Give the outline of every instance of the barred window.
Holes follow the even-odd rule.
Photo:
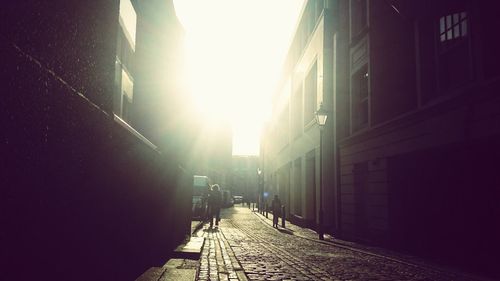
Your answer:
[[[440,42],[444,42],[463,37],[467,37],[467,26],[468,18],[466,12],[459,12],[461,13],[456,13],[448,15],[441,17],[439,21],[440,31]]]
[[[446,91],[460,86],[470,81],[472,68],[471,53],[469,41],[470,37],[469,22],[469,18],[467,12],[463,11],[458,11],[446,15],[439,18],[438,27],[438,39],[439,46],[438,51],[439,79],[440,89]]]

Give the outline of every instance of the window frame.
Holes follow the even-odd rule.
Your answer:
[[[471,14],[472,15],[471,11],[465,7],[460,7],[445,11],[437,16],[434,21],[435,45],[436,79],[438,95],[447,95],[465,87],[473,81],[474,75],[474,67],[472,41]],[[444,57],[459,48],[465,46],[467,49],[467,57],[462,61],[467,64],[467,67],[467,79],[464,81],[448,81],[449,85],[447,87],[443,76],[442,75],[442,69],[445,59]],[[447,29],[448,24],[445,21],[445,33],[447,38],[447,32],[452,31],[451,36],[452,38],[441,41],[441,18],[446,20],[449,16],[451,19],[451,27]],[[460,16],[463,12],[467,15],[465,16],[466,24],[466,34],[460,35],[456,37],[453,28],[463,22]],[[453,16],[457,13],[459,15],[458,24],[453,24]],[[461,33],[463,27],[459,27],[460,33]]]
[[[351,135],[370,127],[371,121],[371,82],[370,51],[370,43],[369,36],[367,33],[355,46],[350,48],[350,61],[349,84],[349,131]],[[368,74],[367,87],[367,97],[363,99],[367,101],[367,122],[361,125],[356,124],[357,120],[356,116],[358,113],[355,106],[356,98],[353,91],[353,79],[355,75],[365,67]]]
[[[365,62],[364,64],[354,70],[351,74],[351,99],[352,125],[353,131],[359,131],[364,128],[369,126],[370,122],[370,78],[369,71],[368,62]],[[353,85],[359,80],[355,79],[361,73],[365,73],[364,77],[366,80],[366,95],[360,96],[361,91],[354,92],[355,87]],[[363,104],[366,104],[366,112],[363,108],[363,111],[366,116],[363,122],[360,122],[361,110]],[[362,89],[360,87],[356,89]]]
[[[351,42],[357,37],[361,35],[364,31],[368,29],[369,25],[369,11],[370,9],[369,0],[350,0],[349,3],[349,37],[351,41]],[[364,16],[362,15],[364,11],[359,11],[359,12],[360,19],[364,17],[365,21],[364,25],[359,25],[361,26],[357,27],[354,25],[357,24],[354,20],[355,11],[353,7],[353,1],[357,1],[359,2],[364,1],[366,10],[364,12]],[[355,26],[356,28],[358,30],[355,30]],[[356,20],[358,20],[357,17]]]
[[[305,78],[303,83],[304,87],[303,96],[304,101],[303,104],[303,126],[306,127],[311,123],[315,122],[315,112],[317,108],[318,100],[318,61],[317,57],[316,57],[310,67]],[[308,90],[314,89],[314,96],[312,97]],[[314,86],[310,87],[310,82],[314,81]],[[312,75],[315,68],[315,77]]]
[[[291,119],[292,125],[292,133],[294,139],[299,138],[303,133],[303,119],[304,111],[303,113],[304,101],[304,81],[301,81],[292,93],[292,106],[291,111],[292,121]]]
[[[453,48],[454,45],[459,43],[459,39],[466,39],[468,36],[468,27],[470,19],[469,17],[470,15],[465,10],[461,12],[457,12],[449,14],[439,17],[439,34],[440,48],[440,52],[446,52],[448,48]],[[458,27],[458,32],[456,31]]]

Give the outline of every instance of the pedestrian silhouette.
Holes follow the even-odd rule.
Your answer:
[[[203,192],[202,197],[202,204],[201,219],[206,222],[209,218],[209,213],[208,200],[211,189],[210,183],[209,185],[207,182],[207,186],[206,188]]]
[[[278,195],[275,195],[273,200],[272,201],[273,222],[273,227],[278,228],[278,219],[280,216],[282,205],[282,204],[279,198],[278,199]]]
[[[220,210],[222,202],[222,196],[219,185],[218,184],[214,184],[211,189],[208,199],[210,227],[213,227],[214,220],[215,218],[215,225],[218,225],[220,220]]]

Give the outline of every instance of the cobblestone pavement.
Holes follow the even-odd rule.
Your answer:
[[[321,243],[309,237],[303,238],[314,233],[308,230],[289,225],[290,230],[275,229],[259,214],[255,214],[251,210],[238,206],[223,211],[220,226],[214,229],[209,229],[206,225],[196,234],[206,238],[197,273],[197,280],[350,280],[478,280],[474,278],[456,273],[419,266],[378,255],[374,255],[364,251],[359,251],[329,243]],[[289,233],[297,232],[301,237]]]

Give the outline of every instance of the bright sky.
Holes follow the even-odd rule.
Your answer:
[[[186,30],[186,52],[188,63],[188,83],[197,107],[204,120],[215,122],[221,118],[227,120],[232,124],[233,134],[233,155],[257,155],[259,151],[259,142],[262,126],[271,113],[271,95],[277,84],[285,56],[304,0],[174,0],[177,15]]]

